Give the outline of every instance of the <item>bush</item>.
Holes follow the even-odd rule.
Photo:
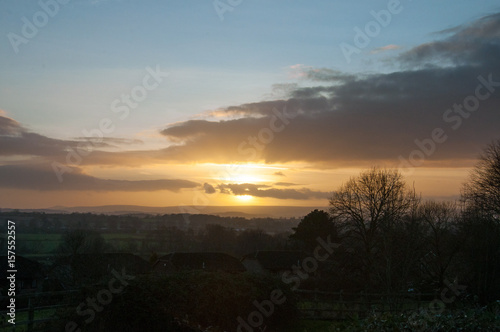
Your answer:
[[[235,274],[208,272],[186,272],[163,277],[153,275],[138,277],[130,282],[123,292],[114,296],[112,302],[106,306],[102,312],[96,314],[94,321],[85,325],[73,310],[73,317],[68,317],[68,321],[72,320],[77,322],[83,331],[192,331],[207,330],[210,326],[210,331],[235,331],[238,325],[237,318],[241,317],[245,322],[249,314],[257,310],[253,303],[255,301],[269,300],[272,291],[278,289],[282,290],[287,299],[283,304],[275,306],[273,314],[268,317],[264,317],[264,324],[270,329],[282,328],[293,322],[298,316],[296,309],[296,302],[295,295],[281,283],[278,279],[247,274]]]
[[[464,309],[446,310],[440,314],[433,314],[427,310],[403,313],[387,313],[373,314],[366,318],[338,324],[332,324],[331,328],[324,330],[329,332],[344,331],[417,331],[421,332],[458,331],[500,331],[500,307],[498,303],[494,303],[488,306]]]

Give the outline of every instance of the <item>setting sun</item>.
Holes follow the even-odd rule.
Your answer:
[[[81,16],[81,21],[58,19],[34,41],[23,35],[30,27],[43,28],[23,18],[51,16],[33,7],[34,17],[21,2],[0,2],[0,12],[10,14],[0,20],[0,28],[10,33],[3,39],[2,58],[8,65],[0,81],[0,200],[2,209],[126,205],[155,207],[256,205],[275,206],[325,206],[332,191],[361,171],[372,166],[408,168],[404,175],[426,199],[456,200],[481,147],[498,137],[498,84],[496,54],[490,44],[497,42],[499,17],[494,0],[491,9],[470,4],[466,16],[436,15],[431,25],[417,23],[416,18],[396,26],[380,23],[400,9],[374,8],[335,4],[329,0],[315,3],[318,21],[292,19],[285,22],[266,21],[266,40],[252,30],[262,31],[262,23],[253,17],[260,5],[254,2],[224,13],[233,17],[224,23],[229,32],[232,23],[242,22],[245,48],[238,33],[211,43],[212,36],[196,33],[199,29],[183,28],[194,24],[212,31],[222,30],[217,12],[199,17],[195,13],[214,8],[201,1],[194,7],[183,2],[162,2],[143,6],[143,2],[82,0],[68,6],[60,15]],[[89,39],[89,31],[78,26],[90,19],[96,26],[93,32],[105,31],[108,11],[126,5],[116,23],[124,25],[108,34]],[[143,19],[165,15],[157,21],[146,19],[135,34],[139,44],[125,53],[122,48],[132,44],[122,31],[128,31],[128,10]],[[314,10],[298,0],[294,5],[271,5],[294,14]],[[90,58],[77,51],[76,59],[64,50],[74,43],[89,51]],[[236,61],[219,62],[229,49]],[[449,33],[429,38],[434,32],[456,26]],[[353,21],[331,19],[339,12]],[[432,13],[446,12],[448,5],[439,5]],[[287,32],[298,38],[290,44],[283,34]],[[305,47],[298,57],[295,52],[297,45]],[[279,41],[279,47],[259,49]],[[299,25],[307,33],[295,35]],[[319,33],[326,27],[336,34]],[[185,47],[173,47],[180,39]],[[412,9],[428,12],[424,6]],[[430,64],[437,70],[423,70]],[[394,28],[401,37],[388,32]],[[471,115],[480,106],[479,115]],[[479,40],[471,42],[469,34]]]
[[[249,195],[236,195],[238,196],[234,196],[240,201],[243,202],[247,202],[252,200],[253,198],[253,196]]]
[[[254,183],[265,182],[266,180],[263,176],[270,169],[285,169],[278,167],[255,164],[209,164],[214,168],[216,173],[214,174],[213,179],[230,183],[244,184],[245,183]]]
[[[1,298],[7,318],[1,315],[0,332],[23,324],[28,330],[117,331],[293,331],[374,330],[500,330],[500,63],[500,4],[498,0],[386,1],[254,1],[232,0],[180,1],[88,0],[0,1],[0,190]],[[51,309],[64,299],[64,311]]]
[[[225,179],[228,181],[233,182],[238,184],[249,183],[256,183],[264,181],[258,177],[254,175],[250,175],[247,174],[243,175],[239,175]]]

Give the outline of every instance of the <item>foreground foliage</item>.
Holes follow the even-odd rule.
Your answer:
[[[400,313],[391,313],[375,314],[365,318],[339,323],[332,323],[329,327],[323,326],[321,331],[330,332],[345,331],[349,332],[362,331],[405,331],[434,332],[469,331],[500,331],[500,304],[496,301],[495,303],[482,307],[446,310],[440,314],[433,314],[428,310],[423,310],[414,312]],[[305,329],[301,331],[316,331],[312,329]]]
[[[67,321],[74,320],[83,331],[195,331],[235,331],[238,325],[237,317],[241,317],[246,321],[249,314],[257,310],[253,301],[260,301],[269,300],[272,290],[280,289],[286,298],[285,303],[274,307],[271,315],[264,317],[263,327],[267,326],[269,331],[285,327],[294,322],[298,315],[296,309],[296,300],[294,294],[275,278],[244,274],[233,274],[214,272],[185,272],[161,277],[153,275],[138,277],[130,282],[123,292],[113,297],[113,301],[101,312],[96,313],[95,319],[87,324],[76,313],[75,308],[62,314]]]

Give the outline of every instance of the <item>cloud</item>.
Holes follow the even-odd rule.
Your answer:
[[[442,63],[446,64],[463,65],[479,65],[484,64],[496,66],[498,62],[498,55],[500,51],[500,13],[486,16],[472,23],[439,32],[442,34],[452,34],[444,39],[424,44],[414,48],[400,56],[400,60],[412,66],[418,65]]]
[[[59,190],[104,191],[126,191],[130,192],[167,190],[177,192],[182,189],[189,189],[199,187],[198,183],[192,181],[177,179],[139,180],[134,181],[102,179],[85,174],[76,168],[72,168],[72,172],[68,172],[64,174],[63,182],[59,182],[51,166],[46,163],[41,165],[6,165],[0,166],[0,187],[4,188],[27,189],[45,191]]]
[[[446,142],[435,146],[435,152],[426,157],[426,166],[470,166],[481,146],[499,136],[497,127],[500,122],[500,87],[480,104],[479,109],[464,116],[453,110],[455,106],[463,104],[466,97],[474,94],[479,83],[478,76],[500,83],[500,14],[495,14],[457,28],[443,39],[411,49],[395,59],[404,67],[391,73],[356,76],[325,68],[316,69],[301,65],[292,66],[294,70],[302,71],[300,76],[321,84],[311,87],[295,88],[288,99],[252,103],[228,107],[218,112],[229,115],[238,113],[239,119],[186,121],[164,129],[162,134],[177,145],[164,149],[166,158],[189,161],[230,163],[263,161],[269,163],[304,162],[331,167],[364,166],[376,164],[399,166],[399,157],[405,158],[420,145],[431,137],[434,129],[442,129],[447,137]],[[275,112],[285,110],[294,117],[288,123],[276,122],[283,130],[273,131],[271,127]]]
[[[268,100],[286,98],[290,97],[291,93],[298,88],[298,84],[296,83],[281,83],[277,84],[273,84],[272,86],[271,93],[265,96],[265,99],[270,99]]]
[[[52,138],[32,132],[23,127],[20,123],[4,114],[0,116],[0,156],[32,156],[43,157],[55,161],[64,162],[70,150],[77,151],[86,151],[81,155],[87,155],[91,152],[95,154],[99,154],[99,149],[108,148],[115,148],[119,145],[126,146],[142,144],[142,141],[135,139],[129,139],[110,137],[103,137],[99,138],[93,137],[78,137],[72,140],[64,140]]]
[[[291,77],[296,79],[299,78],[304,80],[319,81],[347,81],[356,77],[350,74],[345,73],[340,71],[328,68],[316,68],[309,66],[302,65],[298,64],[299,65],[290,66],[291,72]]]
[[[273,175],[278,176],[286,176],[283,172],[279,171],[275,172],[274,171]]]
[[[272,188],[267,185],[261,185],[245,183],[246,184],[221,184],[216,187],[224,194],[241,195],[250,195],[255,197],[259,197],[283,199],[294,199],[298,200],[319,199],[325,199],[330,195],[327,192],[315,191],[305,188],[299,189],[280,189]]]
[[[137,139],[120,138],[114,137],[78,137],[74,138],[80,142],[91,142],[95,146],[97,145],[114,147],[121,146],[140,145],[144,144],[144,141]]]
[[[230,106],[203,114],[203,118],[176,123],[163,128],[160,133],[166,139],[165,148],[154,150],[103,151],[118,144],[130,145],[135,143],[110,138],[104,140],[82,159],[81,165],[139,166],[154,163],[191,163],[202,162],[235,164],[249,162],[284,163],[303,162],[320,167],[364,167],[378,164],[398,166],[400,157],[404,158],[430,138],[434,129],[441,128],[447,136],[446,142],[434,147],[435,152],[426,157],[425,166],[470,166],[482,146],[499,136],[498,127],[500,120],[500,87],[494,86],[495,92],[481,102],[478,110],[461,117],[456,112],[446,113],[475,92],[480,77],[500,82],[500,14],[494,14],[438,34],[441,39],[415,47],[397,56],[392,60],[403,66],[390,73],[356,75],[345,73],[335,69],[295,65],[291,67],[304,80],[308,81],[308,87],[288,85],[279,88],[286,89],[286,98]],[[83,140],[59,140],[31,132],[12,119],[0,114],[0,156],[30,156],[65,163],[70,149],[78,149]]]
[[[0,110],[0,135],[3,136],[12,136],[19,135],[23,130],[23,129],[20,124],[16,121],[6,116],[5,112]]]
[[[50,156],[61,155],[67,145],[76,146],[76,142],[53,139],[45,136],[30,132],[23,127],[20,123],[4,115],[0,115],[0,156],[26,155],[41,156]]]
[[[204,183],[203,187],[205,192],[205,193],[210,194],[216,193],[216,189],[211,185],[207,183]]]
[[[388,51],[399,49],[401,48],[400,46],[392,44],[391,44],[389,45],[388,45],[376,48],[371,51],[372,54],[375,54]]]
[[[291,186],[295,186],[298,184],[286,182],[277,182],[273,184],[276,186],[284,186],[286,187]]]
[[[356,78],[356,76],[339,71],[327,68],[311,68],[305,71],[304,77],[311,81],[326,82],[336,82],[343,83],[348,82]]]

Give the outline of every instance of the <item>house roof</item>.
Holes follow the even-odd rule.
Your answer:
[[[309,256],[301,251],[257,251],[250,254],[245,255],[242,260],[249,259],[257,260],[261,265],[264,269],[271,270],[282,270],[291,269],[293,265],[297,265],[305,258]]]
[[[220,270],[230,272],[244,272],[246,270],[240,261],[236,258],[228,254],[219,252],[173,252],[159,258],[155,265],[161,263],[170,263],[175,268],[179,270],[206,270],[213,271]]]
[[[17,270],[16,275],[16,279],[34,279],[43,278],[45,275],[43,271],[42,266],[39,262],[17,255],[15,258],[15,266],[13,270]],[[0,256],[0,278],[5,279],[9,273],[6,271],[12,269],[8,264],[8,256]]]

